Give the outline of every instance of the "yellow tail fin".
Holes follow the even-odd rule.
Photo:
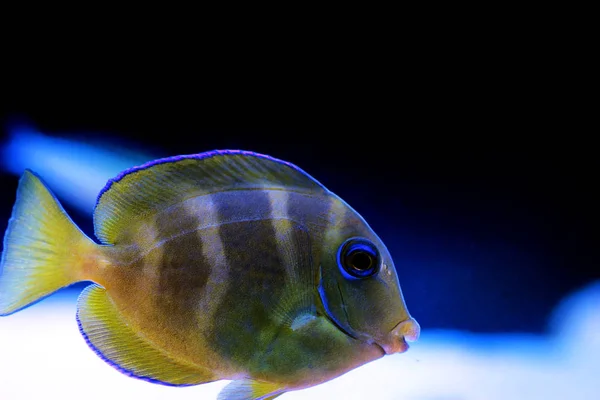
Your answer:
[[[80,275],[82,256],[94,243],[83,234],[67,215],[61,206],[44,184],[33,172],[26,170],[20,180],[17,191],[17,197],[4,239],[3,253],[0,262],[0,316],[9,315],[38,301],[61,288],[81,280]]]

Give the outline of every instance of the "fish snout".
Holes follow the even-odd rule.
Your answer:
[[[390,332],[385,342],[380,344],[387,355],[398,353],[402,353],[409,349],[407,342],[413,342],[417,340],[420,334],[420,327],[417,321],[412,318],[403,321],[396,325]]]

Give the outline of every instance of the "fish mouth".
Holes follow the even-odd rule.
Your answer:
[[[382,345],[378,344],[377,342],[373,342],[372,345],[381,352],[381,356],[387,355],[388,354]]]
[[[386,355],[390,355],[398,353],[403,353],[407,351],[410,347],[406,341],[403,337],[391,341],[386,343],[377,344],[382,350]]]
[[[406,352],[409,348],[407,341],[413,342],[417,340],[420,335],[420,327],[416,320],[409,317],[409,318],[400,322],[394,327],[383,341],[378,344],[384,351],[387,355]]]

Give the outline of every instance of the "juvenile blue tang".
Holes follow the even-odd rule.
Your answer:
[[[244,151],[225,150],[162,159],[125,171],[109,182],[99,195],[94,213],[94,229],[100,245],[84,235],[73,223],[47,187],[33,172],[26,170],[19,182],[14,209],[5,235],[0,270],[0,315],[5,316],[24,308],[58,290],[81,280],[94,282],[81,293],[77,306],[77,321],[85,341],[105,361],[127,375],[157,383],[176,386],[195,385],[223,379],[232,380],[218,395],[220,400],[273,399],[286,392],[318,385],[385,355],[404,352],[421,331],[405,306],[393,261],[385,245],[356,211],[297,166],[265,155]]]

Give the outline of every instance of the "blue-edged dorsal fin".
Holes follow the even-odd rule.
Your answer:
[[[219,150],[193,155],[186,155],[160,159],[125,171],[115,178],[109,181],[99,195],[94,213],[94,224],[96,236],[103,244],[116,244],[134,220],[153,214],[178,202],[189,198],[222,191],[233,190],[275,188],[312,192],[327,192],[326,188],[305,172],[294,165],[268,156],[247,151],[235,150]]]
[[[124,321],[108,296],[106,290],[94,284],[87,287],[80,296],[78,302],[77,319],[81,333],[90,347],[105,361],[120,371],[130,376],[155,383],[173,386],[187,386],[210,382],[220,379],[207,369],[203,367],[190,364],[174,358],[157,348],[137,333]]]

